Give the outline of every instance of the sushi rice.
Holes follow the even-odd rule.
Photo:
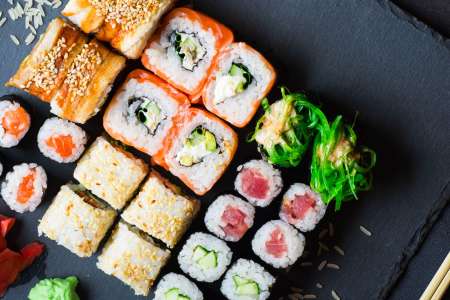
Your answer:
[[[14,101],[2,100],[4,101],[0,101],[0,146],[3,147],[8,148],[16,146],[22,139],[26,134],[30,128],[31,120],[30,116],[26,110],[18,103]]]
[[[154,300],[203,300],[203,294],[199,289],[194,283],[184,276],[179,274],[173,273],[169,273],[162,278],[158,284],[156,290]]]
[[[84,151],[87,138],[85,131],[81,128],[72,122],[55,117],[46,120],[40,129],[38,135],[38,146],[43,155],[60,163],[68,163],[76,161]]]
[[[3,199],[11,209],[20,213],[28,211],[33,212],[41,202],[47,186],[47,177],[44,169],[40,166],[34,163],[23,163],[13,167],[13,170],[6,174],[6,178],[1,187],[1,194]]]

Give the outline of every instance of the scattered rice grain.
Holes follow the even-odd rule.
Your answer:
[[[322,287],[324,286],[320,283],[316,283],[316,287],[320,289],[324,288]]]
[[[322,269],[326,266],[327,262],[328,261],[324,260],[318,265],[318,269],[319,271],[324,270]]]
[[[346,255],[345,254],[344,250],[343,249],[336,245],[332,248],[336,251],[336,252],[342,256]]]
[[[328,229],[324,229],[320,232],[319,237],[319,239],[321,239],[325,237],[328,233]]]
[[[359,227],[362,232],[366,235],[368,236],[372,236],[372,233],[365,227],[361,225]]]
[[[7,19],[6,17],[2,17],[4,18],[0,19],[0,27],[4,25]]]
[[[334,290],[331,290],[331,295],[334,300],[341,300],[341,299],[338,295]]]
[[[10,34],[10,37],[14,44],[18,46],[19,44],[20,46],[20,42],[16,36],[12,34]]]
[[[29,33],[26,38],[25,40],[25,44],[28,45],[29,45],[34,41],[35,37],[36,36],[32,33]]]
[[[305,294],[307,295],[303,295],[303,299],[317,299],[317,296],[313,294]]]
[[[331,263],[328,263],[326,266],[327,268],[339,270],[340,269],[339,265]]]
[[[290,287],[290,290],[297,293],[301,293],[303,290],[303,289],[296,287]]]
[[[329,252],[329,247],[323,243],[321,242],[319,242],[319,247],[328,252]]]

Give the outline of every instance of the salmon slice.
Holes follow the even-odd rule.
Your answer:
[[[49,147],[53,148],[55,152],[59,154],[62,158],[66,158],[71,156],[76,146],[73,142],[73,140],[72,136],[68,135],[57,135],[51,137],[46,140],[46,143]]]
[[[17,202],[22,203],[22,204],[27,203],[29,199],[30,199],[34,192],[34,184],[36,175],[36,171],[34,169],[32,170],[31,170],[29,174],[23,177],[21,182],[19,185],[17,193]]]
[[[31,121],[29,115],[22,106],[20,106],[15,109],[7,111],[4,115],[2,121],[2,126],[7,134],[9,134],[19,138],[29,129]]]

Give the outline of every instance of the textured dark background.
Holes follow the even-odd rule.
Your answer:
[[[342,212],[335,214],[330,209],[320,228],[307,236],[308,252],[315,253],[317,235],[331,220],[335,225],[336,236],[326,240],[327,245],[339,244],[346,252],[345,258],[329,253],[325,258],[340,265],[342,270],[325,270],[319,273],[315,268],[302,268],[298,263],[289,273],[277,272],[279,278],[273,299],[289,294],[289,286],[297,286],[324,299],[330,299],[330,289],[335,289],[343,299],[376,299],[386,297],[392,289],[392,299],[417,299],[449,250],[449,211],[445,211],[422,248],[416,251],[436,215],[449,202],[449,190],[443,190],[450,179],[450,54],[448,42],[424,25],[384,0],[352,0],[218,1],[196,0],[194,6],[230,26],[238,39],[251,43],[272,61],[279,72],[279,84],[285,84],[292,90],[305,90],[321,103],[331,116],[341,113],[350,121],[358,110],[357,128],[361,141],[378,151],[379,162],[375,171],[375,186],[373,191],[362,195],[360,201],[346,204]],[[81,281],[79,292],[83,299],[135,299],[128,288],[95,268],[95,258],[81,260],[47,239],[40,238],[48,248],[47,258],[23,276],[21,282],[10,290],[4,299],[10,300],[25,299],[30,288],[43,276],[58,276],[77,275]],[[62,166],[41,156],[35,144],[37,130],[48,115],[48,106],[25,94],[0,86],[0,94],[15,93],[23,96],[32,107],[33,129],[16,149],[0,150],[7,171],[13,164],[23,161],[36,161],[45,167],[50,177],[50,187],[47,199],[35,212],[18,216],[19,222],[11,234],[11,244],[16,247],[36,238],[36,225],[60,185],[70,180],[74,165]],[[4,83],[28,51],[24,45],[16,49],[9,40],[9,31],[18,32],[22,24],[6,24],[0,31],[0,82]],[[448,33],[448,10],[450,5],[445,1],[417,1],[398,0],[399,4]],[[257,156],[255,144],[241,143],[239,153],[230,169],[212,192],[202,199],[204,207],[219,194],[231,191],[235,168],[239,163]],[[282,172],[287,184],[297,181],[308,182],[307,160],[300,168]],[[257,209],[257,223],[251,234],[264,222],[275,217],[278,206],[277,202],[268,209]],[[241,242],[232,246],[235,256],[251,257],[249,235]],[[216,285],[200,284],[209,299],[221,299]],[[98,116],[83,127],[93,136],[101,132]],[[370,239],[358,230],[360,224],[367,226],[374,234]],[[411,264],[397,286],[393,284],[411,257]],[[193,226],[193,230],[204,230],[201,217]],[[0,201],[0,213],[14,214]],[[311,256],[302,260],[317,263],[324,258]],[[177,269],[173,258],[167,270]],[[325,286],[320,291],[314,287],[319,281]],[[1,1],[0,10],[7,6],[5,1]],[[242,138],[249,130],[240,130]],[[140,64],[136,62],[127,71]],[[117,82],[123,81],[123,73]]]

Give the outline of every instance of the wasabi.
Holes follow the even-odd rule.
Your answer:
[[[74,276],[70,276],[64,279],[58,278],[46,279],[42,280],[35,285],[30,291],[28,298],[30,300],[78,300],[80,299],[75,290],[78,283],[78,279]]]

